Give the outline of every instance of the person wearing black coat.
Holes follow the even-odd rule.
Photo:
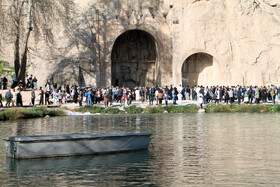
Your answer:
[[[44,105],[44,90],[43,92],[42,87],[40,87],[40,91],[39,95],[40,93],[40,98],[39,105]]]
[[[3,107],[2,98],[2,94],[0,92],[0,106]]]
[[[16,106],[19,106],[17,107],[21,106],[22,107],[23,106],[22,97],[20,90],[19,91],[16,95],[17,99],[15,100],[17,101]]]
[[[238,105],[240,105],[242,97],[242,92],[240,87],[237,92],[237,95]]]
[[[7,89],[7,85],[8,81],[6,77],[4,77],[2,83],[3,81],[3,90]]]
[[[31,100],[32,106],[35,106],[35,99],[36,95],[35,97],[35,91],[33,87],[31,94]]]
[[[266,97],[267,97],[266,93],[266,89],[267,88],[263,87],[260,92],[260,98],[263,102],[264,104],[266,101]]]

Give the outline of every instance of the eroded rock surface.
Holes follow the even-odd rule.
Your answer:
[[[52,78],[60,84],[78,82],[82,86],[108,86],[112,84],[119,84],[133,86],[142,86],[143,83],[156,84],[164,86],[172,84],[177,86],[189,80],[184,84],[225,85],[253,85],[280,84],[280,4],[278,0],[167,0],[155,0],[151,1],[141,0],[76,0],[77,8],[71,27],[71,32],[66,35],[64,27],[59,25],[55,28],[55,45],[50,49],[43,40],[30,42],[30,67],[28,72],[38,77],[39,84],[43,84],[47,79]],[[125,38],[126,33],[137,29],[140,38],[144,35],[149,37],[142,39],[130,37]],[[12,61],[12,45],[6,45],[10,47],[2,58]],[[119,44],[119,48],[114,46],[118,38],[122,38],[123,44]],[[196,58],[207,55],[211,62]],[[187,64],[191,58],[192,63],[196,64],[193,69]],[[138,44],[142,46],[132,49],[128,49]],[[153,50],[157,51],[155,55],[151,56]],[[128,74],[132,75],[117,75],[115,74]]]

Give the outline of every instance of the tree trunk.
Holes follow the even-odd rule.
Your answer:
[[[31,25],[32,25],[31,21],[31,17],[33,2],[33,0],[28,0],[28,4],[27,19],[27,26],[25,35],[24,44],[24,48],[21,61],[19,73],[19,80],[23,80],[22,81],[25,85],[25,77],[27,61],[28,43],[29,37],[32,29]]]
[[[20,56],[19,52],[20,53],[19,38],[19,33],[17,33],[16,36],[15,46],[13,47],[15,47],[14,52],[14,60],[15,74],[17,78],[19,78],[19,74],[20,62]],[[20,29],[18,28],[17,28],[18,30]]]
[[[13,0],[11,10],[15,27],[15,29],[14,30],[16,39],[14,45],[14,60],[15,74],[17,78],[19,78],[19,74],[20,62],[20,27],[19,29],[20,21],[20,16],[21,12],[22,11],[18,12],[18,2],[15,1],[17,0]],[[23,8],[19,9],[22,10],[22,9]],[[22,5],[21,8],[23,5],[22,3]]]

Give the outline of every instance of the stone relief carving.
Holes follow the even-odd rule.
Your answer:
[[[150,36],[144,32],[143,33],[138,31],[129,31],[129,34],[125,33],[123,34],[126,36],[120,36],[117,40],[115,44],[112,56],[112,61],[115,62],[133,62],[156,61],[156,49],[155,44],[151,36]]]
[[[146,85],[150,82],[154,83],[154,77],[155,67],[154,63],[156,62],[156,47],[153,38],[149,34],[142,31],[137,30],[133,30],[122,34],[116,41],[112,52],[113,78],[112,82],[120,85],[118,86],[142,86]]]

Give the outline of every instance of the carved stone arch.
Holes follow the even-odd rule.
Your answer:
[[[158,82],[157,78],[158,78],[157,74],[159,73],[160,54],[160,50],[161,46],[155,37],[148,31],[145,29],[134,28],[136,29],[127,29],[120,34],[116,39],[111,49],[111,81],[112,85],[119,86],[126,86],[130,87],[141,86],[154,86]]]
[[[219,75],[220,75],[219,66],[216,59],[210,54],[205,52],[195,52],[188,56],[184,61],[181,67],[182,83],[182,85],[187,86],[193,86],[197,85],[212,86],[216,85],[220,83],[220,79],[218,79]]]

